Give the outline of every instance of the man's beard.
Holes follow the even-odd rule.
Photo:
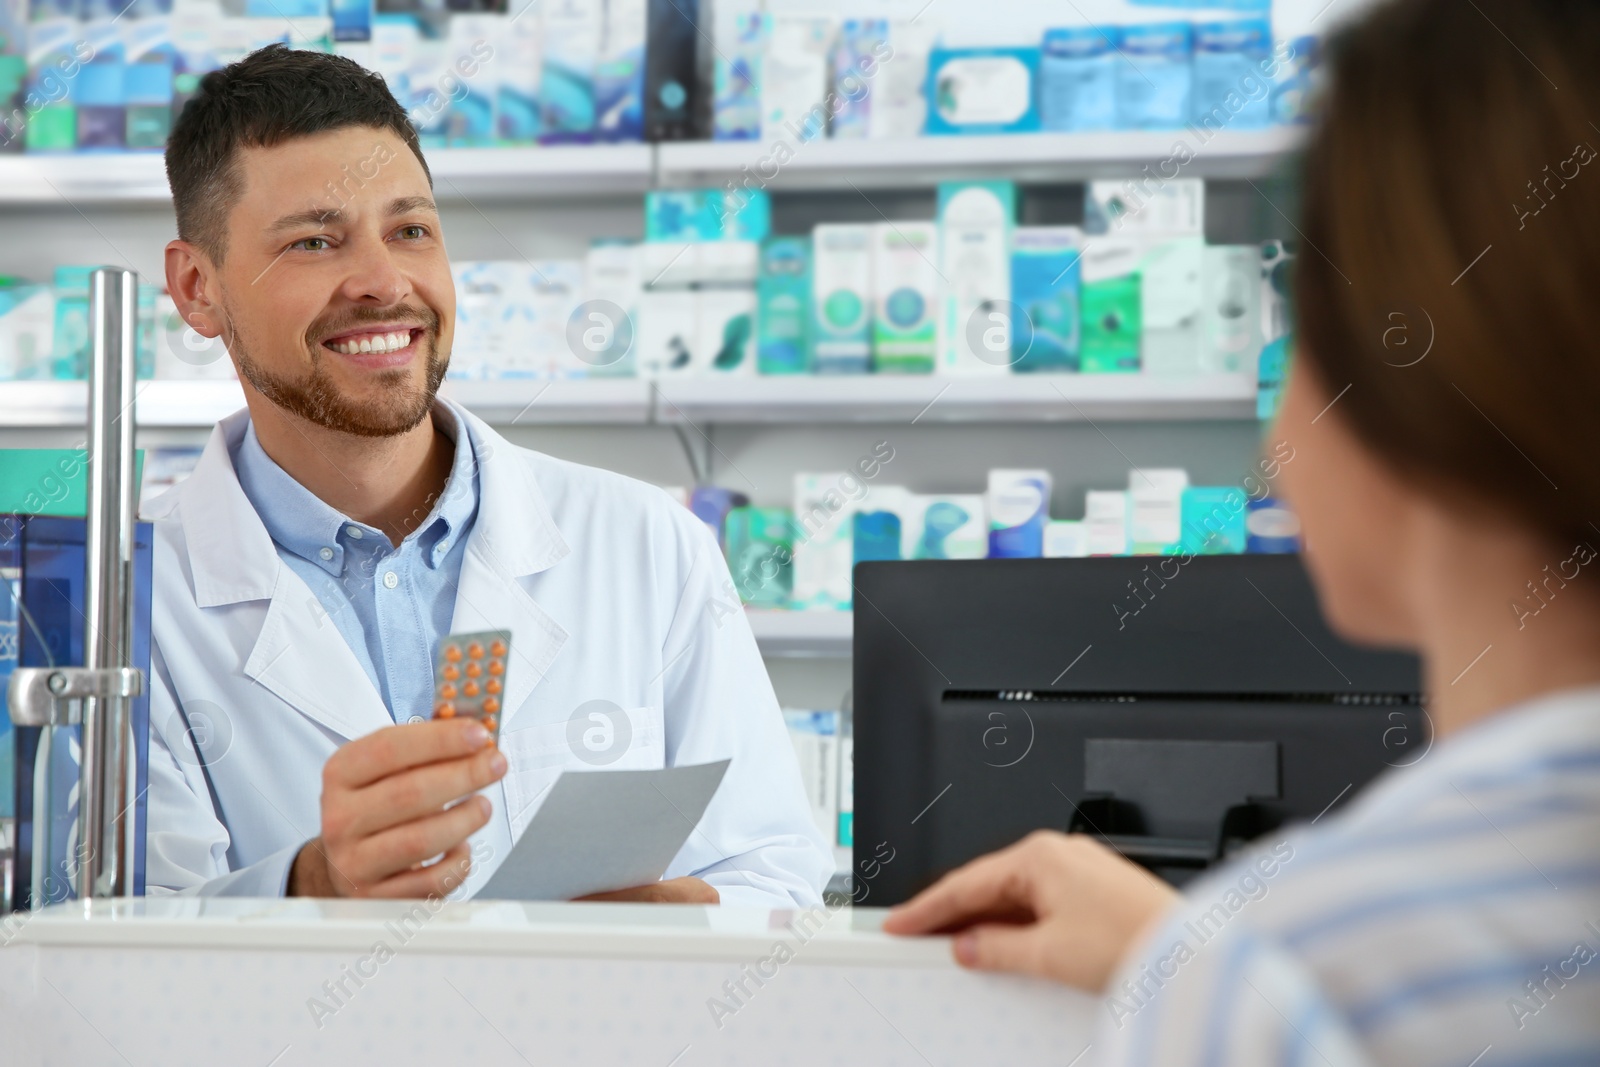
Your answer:
[[[227,347],[237,362],[240,375],[273,404],[322,428],[356,436],[378,438],[395,436],[410,431],[429,416],[448,365],[448,355],[438,351],[438,316],[428,309],[403,305],[380,312],[363,309],[341,317],[331,328],[324,322],[314,323],[303,340],[313,354],[309,374],[297,380],[275,376],[256,362],[236,329]],[[403,369],[376,372],[371,377],[382,394],[376,400],[357,402],[343,395],[326,369],[323,360],[338,357],[325,349],[318,339],[340,330],[385,322],[398,318],[416,318],[425,324],[416,342],[427,358],[425,382],[420,389],[410,385],[411,370]]]

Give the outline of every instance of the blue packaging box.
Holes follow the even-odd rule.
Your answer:
[[[1182,127],[1191,118],[1193,30],[1188,22],[1159,22],[1127,26],[1122,30],[1121,57],[1126,60],[1117,67],[1118,118],[1120,126],[1127,129],[1172,129]]]
[[[1043,130],[1060,132],[1079,132],[1115,129],[1117,122],[1116,72],[1120,34],[1119,27],[1095,27],[1052,29],[1045,33],[1040,62],[1040,121]]]
[[[1269,68],[1272,35],[1269,21],[1264,18],[1197,23],[1194,28],[1193,81],[1193,121],[1201,128],[1214,131],[1224,128],[1259,128],[1270,124],[1271,81],[1263,72]]]

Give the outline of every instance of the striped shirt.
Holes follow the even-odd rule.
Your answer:
[[[1101,1064],[1242,1067],[1253,1065],[1460,1067],[1600,1065],[1600,692],[1600,686],[1548,695],[1488,718],[1439,743],[1414,765],[1387,773],[1336,815],[1281,834],[1190,885],[1179,908],[1127,960],[1109,989],[1094,1055]]]

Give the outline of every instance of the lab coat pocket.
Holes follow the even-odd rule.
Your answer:
[[[502,733],[499,745],[509,764],[504,783],[513,835],[519,834],[533,816],[556,779],[565,771],[648,769],[664,767],[664,739],[661,707],[622,708],[608,701],[594,701],[582,706],[569,720],[524,727]]]

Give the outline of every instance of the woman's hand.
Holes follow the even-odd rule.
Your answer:
[[[1177,892],[1149,872],[1088,837],[1038,830],[1014,845],[974,861],[950,873],[908,903],[892,910],[882,926],[887,932],[905,935],[957,932],[953,951],[961,965],[982,970],[1011,971],[1046,977],[1096,993],[1102,992],[1128,948],[1177,900]]]

